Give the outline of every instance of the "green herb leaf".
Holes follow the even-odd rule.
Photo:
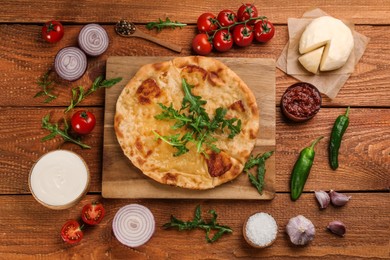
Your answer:
[[[94,81],[91,87],[90,87],[86,92],[82,86],[79,86],[72,89],[72,98],[70,104],[65,111],[65,113],[69,112],[71,110],[75,107],[87,97],[96,91],[103,88],[109,88],[116,84],[122,80],[122,78],[115,78],[107,80],[103,80],[103,76],[98,76]]]
[[[37,84],[39,86],[43,89],[42,90],[36,93],[34,97],[35,98],[43,96],[47,96],[47,98],[42,102],[47,103],[48,103],[57,98],[58,97],[51,92],[54,90],[54,87],[49,87],[52,85],[53,81],[49,80],[49,75],[50,77],[51,70],[48,70],[47,72],[38,79]]]
[[[172,21],[167,17],[164,22],[160,17],[158,20],[158,22],[151,22],[146,24],[146,28],[149,30],[157,29],[157,31],[160,31],[165,28],[173,28],[177,27],[181,28],[186,26],[188,24],[181,23],[177,21]]]
[[[244,166],[244,172],[246,172],[252,185],[257,189],[260,195],[261,195],[263,190],[265,173],[266,171],[265,166],[265,162],[273,153],[273,151],[268,151],[270,152],[267,152],[262,155],[259,154],[255,157],[251,156]],[[250,173],[249,170],[253,168],[253,167],[257,166],[257,174],[256,176]]]
[[[190,141],[195,143],[198,153],[202,153],[207,156],[204,149],[204,145],[213,151],[221,152],[215,144],[212,144],[218,140],[211,135],[218,130],[223,132],[226,127],[230,130],[228,138],[234,138],[241,130],[241,121],[236,118],[226,119],[227,109],[225,108],[217,108],[213,119],[211,120],[204,106],[208,102],[200,97],[192,94],[191,92],[192,86],[187,83],[185,79],[182,79],[182,86],[184,94],[180,110],[175,109],[171,103],[169,107],[160,103],[159,106],[163,109],[161,113],[154,117],[158,120],[175,120],[175,124],[170,128],[175,129],[184,128],[188,130],[181,138],[179,135],[163,136],[154,134],[160,139],[170,144],[178,150],[173,156],[178,156],[189,151],[186,144]]]
[[[42,128],[50,131],[51,133],[48,135],[42,138],[41,141],[47,141],[52,139],[58,135],[62,137],[65,141],[74,143],[85,149],[87,149],[91,148],[91,147],[73,138],[68,134],[69,126],[69,125],[65,118],[63,119],[64,129],[61,129],[58,124],[59,123],[53,123],[55,124],[50,123],[50,114],[48,114],[42,118]]]
[[[180,220],[173,216],[170,217],[170,222],[163,225],[163,228],[167,229],[172,228],[176,228],[180,231],[186,230],[201,229],[205,230],[206,234],[206,240],[208,243],[212,243],[216,241],[224,235],[224,234],[233,232],[231,228],[227,226],[221,225],[217,223],[217,214],[213,209],[208,212],[213,216],[209,223],[202,219],[201,214],[201,209],[199,204],[195,210],[194,217],[192,221],[184,221]],[[210,238],[211,231],[215,231],[214,235]]]

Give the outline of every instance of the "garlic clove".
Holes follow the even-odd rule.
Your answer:
[[[331,189],[329,193],[332,204],[336,206],[343,206],[350,200],[351,196],[348,196],[344,194],[336,192],[337,191],[332,190]]]
[[[298,215],[298,216],[291,218],[288,223],[286,227],[286,231],[290,238],[290,240],[293,244],[298,245],[305,245],[307,244],[314,239],[315,233],[315,228],[312,222],[308,219],[301,215]]]
[[[315,191],[315,196],[319,204],[321,209],[325,209],[329,204],[330,202],[330,198],[327,192],[320,190],[319,191]]]
[[[331,231],[333,233],[340,236],[344,236],[346,232],[346,226],[340,221],[336,221],[338,220],[334,221],[333,221],[328,224],[327,229]]]

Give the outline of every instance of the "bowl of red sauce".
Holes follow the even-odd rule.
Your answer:
[[[309,83],[305,82],[298,82],[288,87],[282,96],[281,101],[281,108],[282,112],[286,117],[292,121],[297,122],[303,122],[308,120],[312,118],[317,114],[321,107],[322,99],[321,95],[318,89],[313,85]]]

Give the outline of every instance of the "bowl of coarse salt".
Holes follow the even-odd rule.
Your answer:
[[[264,248],[272,245],[276,239],[278,231],[278,227],[276,222],[274,218],[270,214],[262,212],[260,212],[252,215],[248,218],[244,224],[243,229],[243,235],[247,243],[253,247],[258,248]]]

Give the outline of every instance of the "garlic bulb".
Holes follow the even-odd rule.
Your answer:
[[[310,241],[314,239],[315,233],[315,228],[312,222],[308,219],[301,215],[298,215],[298,216],[291,218],[288,223],[286,227],[286,231],[289,236],[292,243],[296,245],[305,245],[309,243]]]
[[[330,198],[327,192],[320,190],[319,191],[315,191],[315,196],[319,204],[321,209],[325,209],[329,204],[330,202]]]
[[[343,206],[350,200],[351,196],[348,196],[344,194],[336,192],[337,191],[332,190],[331,189],[329,193],[332,204],[336,206]]]

